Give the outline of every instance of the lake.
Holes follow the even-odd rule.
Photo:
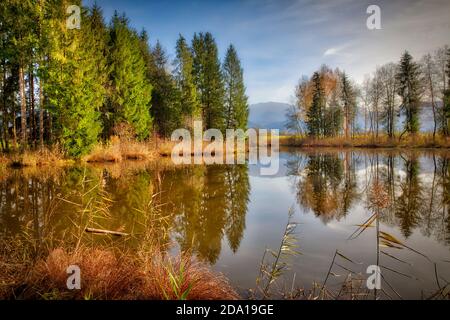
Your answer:
[[[294,286],[310,289],[314,282],[323,283],[328,273],[327,286],[337,288],[351,272],[367,278],[366,268],[379,262],[383,278],[380,298],[420,298],[431,294],[450,279],[450,153],[438,150],[421,151],[403,150],[294,150],[280,151],[280,170],[275,176],[260,176],[258,165],[209,165],[173,166],[167,158],[156,163],[126,162],[118,164],[75,166],[63,168],[11,169],[0,171],[0,231],[2,237],[20,237],[33,242],[37,248],[47,243],[73,243],[86,227],[119,231],[132,234],[127,238],[118,237],[111,240],[118,245],[133,248],[142,241],[149,224],[156,241],[161,244],[176,243],[168,251],[190,250],[215,270],[224,274],[243,297],[248,297],[248,290],[254,288],[265,248],[279,249],[288,220],[288,211],[293,210],[292,221],[298,223],[295,233],[299,254],[288,258],[288,268],[275,284],[282,292]],[[384,235],[377,254],[377,230],[375,222],[360,229],[378,211],[378,228]],[[88,234],[88,241],[106,243],[105,235]],[[379,207],[374,206],[377,193],[382,193],[385,198]],[[341,254],[329,270],[336,250]]]

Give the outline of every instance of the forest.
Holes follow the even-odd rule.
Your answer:
[[[192,128],[193,121],[202,120],[205,128],[234,129],[247,127],[248,106],[241,64],[235,47],[230,43],[222,62],[219,56],[217,42],[210,32],[195,33],[190,42],[180,34],[175,46],[176,56],[172,62],[159,41],[151,38],[146,30],[135,30],[126,15],[116,12],[109,22],[105,22],[101,8],[95,4],[92,8],[82,7],[81,1],[51,0],[7,0],[0,3],[0,131],[0,142],[2,153],[22,153],[27,150],[36,150],[58,146],[70,157],[78,158],[90,152],[99,143],[108,142],[112,136],[138,141],[169,137],[175,128]],[[81,6],[80,28],[68,28],[68,6],[73,4]]]

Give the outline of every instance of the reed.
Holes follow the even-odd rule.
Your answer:
[[[0,238],[0,299],[160,299],[235,299],[240,298],[223,275],[214,272],[190,252],[182,252],[173,255],[167,251],[171,247],[168,224],[164,215],[152,200],[137,213],[144,216],[142,232],[138,233],[133,230],[128,230],[124,233],[105,232],[99,236],[84,231],[89,227],[103,228],[103,223],[111,218],[109,214],[109,207],[112,200],[100,182],[96,183],[84,177],[78,190],[74,190],[70,198],[60,198],[55,201],[71,203],[76,211],[76,219],[63,238],[57,241],[52,238],[53,230],[45,229],[41,236],[41,240],[35,240],[27,230],[15,238]],[[81,290],[69,290],[66,283],[68,275],[66,271],[69,265],[77,265],[81,271]],[[138,246],[134,247],[129,245],[131,240],[137,240]]]
[[[283,146],[302,147],[306,148],[313,147],[322,147],[345,148],[351,147],[358,148],[450,148],[450,138],[440,135],[433,136],[432,134],[426,133],[420,133],[415,135],[405,136],[401,139],[397,138],[391,138],[386,135],[382,134],[376,137],[370,134],[359,134],[347,139],[342,136],[332,137],[314,138],[305,136],[287,135],[280,136],[280,145]]]

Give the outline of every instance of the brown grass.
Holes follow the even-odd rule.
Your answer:
[[[16,167],[33,167],[56,166],[63,166],[71,163],[72,161],[66,158],[63,152],[59,145],[55,145],[50,148],[46,147],[35,151],[26,150],[25,152],[21,153],[15,153],[10,156],[3,155],[2,158],[3,158],[2,162],[6,162],[9,166]]]
[[[284,146],[305,147],[334,147],[343,148],[347,147],[366,148],[450,148],[450,138],[439,135],[433,138],[432,134],[424,133],[413,135],[405,136],[400,140],[398,138],[390,138],[386,135],[381,135],[377,138],[367,134],[365,135],[357,135],[352,138],[347,139],[344,137],[328,137],[315,139],[310,137],[301,137],[289,135],[280,136],[280,145]]]
[[[121,140],[118,136],[113,136],[108,143],[96,145],[92,151],[86,156],[82,160],[86,162],[90,162],[94,163],[99,162],[120,162],[123,160],[145,160],[154,158],[155,153],[150,144],[133,140]]]
[[[21,261],[21,256],[17,254],[11,255],[0,254],[0,265],[3,271],[0,275],[0,298],[5,299],[105,299],[118,300],[141,299],[151,300],[176,299],[202,300],[209,299],[237,299],[238,296],[222,275],[213,273],[208,267],[197,261],[187,254],[171,258],[155,250],[137,253],[125,252],[108,248],[88,248],[84,247],[72,252],[59,248],[50,251],[47,257],[39,259],[33,263],[29,256],[25,255],[26,261]],[[66,283],[68,276],[66,270],[69,265],[76,265],[80,267],[81,273],[81,290],[68,290]]]

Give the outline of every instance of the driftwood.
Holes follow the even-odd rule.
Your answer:
[[[108,234],[118,236],[127,236],[130,234],[121,232],[116,231],[106,230],[102,229],[90,228],[87,227],[85,230],[86,232],[100,234]]]

